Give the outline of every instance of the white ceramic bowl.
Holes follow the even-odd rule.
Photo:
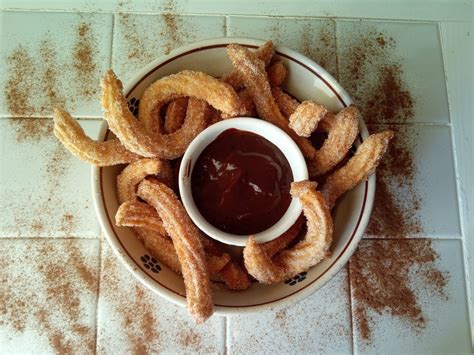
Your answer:
[[[235,118],[219,122],[202,131],[192,142],[188,147],[182,159],[179,172],[179,189],[182,202],[190,217],[200,230],[209,236],[226,244],[244,247],[247,238],[222,231],[211,224],[201,215],[193,200],[191,189],[191,177],[195,162],[206,147],[217,138],[219,134],[230,128],[234,128],[254,133],[263,137],[278,147],[286,158],[292,171],[293,181],[308,180],[308,172],[305,160],[298,146],[288,134],[276,126],[260,119],[247,118]],[[268,242],[282,234],[294,224],[302,212],[302,207],[298,199],[292,199],[287,211],[276,224],[261,232],[253,235],[258,243]]]
[[[372,176],[367,182],[361,184],[341,198],[333,211],[334,231],[330,257],[308,271],[286,282],[274,285],[253,284],[250,288],[242,292],[234,292],[218,286],[214,292],[217,315],[239,314],[264,310],[295,302],[311,294],[325,283],[344,266],[357,247],[369,220],[373,203],[376,177]],[[184,283],[182,278],[171,271],[154,259],[133,234],[132,229],[114,226],[114,216],[118,207],[116,192],[116,177],[123,167],[118,166],[104,168],[92,167],[92,184],[95,207],[105,236],[116,254],[134,276],[156,293],[177,304],[186,306]],[[224,47],[230,43],[239,43],[253,49],[265,42],[261,40],[244,38],[221,38],[206,40],[182,47],[152,62],[136,75],[134,79],[126,85],[124,90],[133,111],[146,87],[159,78],[186,69],[202,71],[214,76],[220,76],[232,69]],[[284,84],[285,89],[300,100],[313,99],[325,105],[335,112],[352,103],[351,99],[345,91],[330,74],[317,64],[301,54],[287,48],[276,47],[276,56],[283,61],[289,70],[289,75]],[[360,133],[356,146],[369,135],[363,121],[360,121]],[[104,120],[99,139],[106,140],[112,137]]]

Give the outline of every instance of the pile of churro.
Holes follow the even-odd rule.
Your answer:
[[[393,134],[390,130],[371,135],[359,146],[354,154],[349,153],[358,134],[359,110],[354,106],[350,106],[337,113],[313,101],[300,102],[284,91],[282,85],[289,74],[283,62],[274,56],[273,43],[269,41],[254,51],[237,44],[227,45],[227,52],[234,70],[218,79],[205,73],[187,70],[158,79],[147,88],[140,99],[137,118],[129,110],[121,83],[112,70],[107,71],[101,82],[104,118],[116,138],[104,142],[91,140],[70,114],[60,108],[54,110],[54,133],[70,152],[85,161],[98,166],[126,165],[117,178],[117,196],[120,206],[115,217],[117,226],[131,227],[146,249],[170,269],[183,276],[189,312],[197,322],[204,322],[213,312],[213,280],[219,280],[232,290],[246,290],[254,281],[267,284],[279,283],[309,269],[329,256],[333,230],[331,211],[340,196],[368,178],[375,170]],[[297,143],[307,162],[310,180],[291,183],[290,197],[301,200],[303,214],[289,230],[270,242],[258,244],[252,236],[247,236],[247,242],[240,259],[227,253],[226,246],[207,236],[194,225],[179,199],[177,166],[191,141],[205,128],[219,121],[236,117],[253,117],[268,121],[282,129]],[[308,139],[315,132],[323,133],[325,140],[318,149]]]

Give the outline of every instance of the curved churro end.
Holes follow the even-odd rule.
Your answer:
[[[253,53],[241,45],[235,44],[228,44],[227,49],[228,55],[234,68],[239,74],[245,86],[249,91],[252,96],[258,115],[263,119],[274,124],[283,130],[293,138],[301,150],[306,159],[312,159],[315,153],[315,149],[308,139],[299,136],[289,128],[287,119],[281,113],[272,95],[271,89],[265,69],[265,63],[261,60]]]
[[[291,248],[280,252],[273,258],[267,253],[262,245],[257,244],[253,237],[249,237],[244,252],[244,259],[248,272],[260,282],[268,284],[272,284],[284,281],[308,269],[317,264],[327,257],[332,239],[333,226],[330,211],[327,207],[324,199],[320,193],[316,190],[316,183],[309,181],[293,182],[291,188],[291,193],[293,197],[299,198],[303,206],[303,210],[304,214],[307,219],[307,232],[304,239]]]
[[[393,137],[394,131],[386,130],[369,136],[358,148],[354,156],[343,166],[329,175],[322,187],[321,192],[325,199],[329,208],[333,208],[337,199],[343,194],[368,178],[373,173],[380,162],[388,147],[389,142]]]
[[[272,94],[281,112],[287,119],[293,114],[296,109],[300,104],[300,102],[285,92],[279,87],[272,87]]]
[[[312,101],[304,101],[298,105],[296,109],[293,113],[289,118],[289,127],[295,131],[299,136],[306,137],[310,137],[311,135],[316,129],[320,120],[328,113],[328,109],[324,106],[316,103]]]
[[[328,172],[344,159],[351,148],[356,138],[359,131],[359,125],[360,113],[357,107],[351,105],[333,116],[332,113],[326,112],[321,122],[325,122],[328,135],[322,146],[316,153],[313,160],[308,164],[309,172],[311,177],[319,176]]]
[[[167,235],[161,219],[153,207],[137,200],[128,200],[120,205],[115,216],[116,226],[137,227],[145,228],[156,232],[163,236]]]
[[[288,74],[288,70],[284,64],[281,60],[278,60],[267,68],[267,73],[269,81],[269,82],[272,87],[281,86],[285,80]]]
[[[128,108],[127,102],[122,92],[122,83],[115,75],[112,70],[108,70],[101,80],[102,92],[101,102],[104,113],[104,119],[109,123],[109,128],[117,137],[124,146],[131,151],[144,157],[154,157],[159,156],[156,146],[151,137],[144,129],[140,123],[135,118]]]
[[[245,290],[251,286],[251,282],[249,276],[245,270],[241,266],[235,262],[231,260],[222,270],[220,270],[219,274],[226,285],[229,289],[239,291]]]
[[[179,129],[182,125],[185,119],[188,103],[188,97],[180,97],[170,102],[166,110],[165,119],[163,125],[163,130],[165,134],[173,133]]]
[[[187,96],[206,101],[209,105],[222,112],[230,116],[234,116],[238,115],[240,108],[240,102],[236,92],[230,85],[219,80],[207,74],[201,72],[185,70],[178,73],[167,76],[157,80],[145,90],[140,101],[139,108],[139,118],[149,132],[156,133],[156,113],[162,105],[166,102],[181,96]]]
[[[272,41],[267,41],[254,52],[257,58],[258,58],[264,62],[266,67],[269,64],[274,54],[274,50]],[[236,91],[241,90],[245,86],[240,75],[238,71],[234,69],[234,70],[229,73],[222,76],[220,80],[232,86]]]
[[[117,177],[117,192],[119,203],[122,203],[129,200],[136,200],[136,190],[139,183],[148,176],[152,175],[160,181],[169,186],[172,184],[172,170],[169,161],[159,159],[143,158],[132,163],[125,167]]]
[[[244,246],[243,254],[245,266],[250,275],[251,275],[261,283],[270,284],[274,284],[280,282],[284,277],[285,271],[283,266],[275,265],[272,260],[262,247],[256,242],[253,236],[249,236],[245,248]]]
[[[116,139],[108,141],[100,142],[93,140],[87,136],[82,128],[76,120],[66,111],[60,108],[56,107],[53,112],[54,129],[54,133],[57,138],[66,148],[70,152],[82,160],[97,166],[109,166],[133,162],[141,157],[129,151]]]
[[[138,185],[137,195],[155,208],[162,220],[165,228],[168,234],[171,238],[180,262],[185,285],[188,308],[197,323],[203,323],[213,312],[213,305],[211,284],[204,249],[200,239],[199,230],[195,227],[183,206],[174,193],[170,188],[163,184],[158,182],[144,180]]]

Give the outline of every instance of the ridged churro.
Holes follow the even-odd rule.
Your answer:
[[[304,156],[309,159],[313,158],[315,153],[315,149],[307,139],[300,137],[288,127],[288,122],[281,113],[272,95],[270,86],[266,72],[264,62],[259,59],[252,53],[244,47],[236,44],[231,44],[227,46],[228,55],[234,67],[240,74],[246,88],[248,89],[252,96],[258,113],[261,118],[274,124],[282,129],[293,138],[300,148]]]
[[[165,134],[173,133],[179,129],[182,125],[185,119],[188,103],[188,97],[179,97],[170,102],[167,108],[163,125],[163,130]]]
[[[393,131],[385,131],[370,135],[358,148],[354,156],[343,166],[329,175],[321,189],[321,193],[324,197],[329,207],[332,208],[339,197],[343,194],[368,178],[375,170],[384,154],[393,135]]]
[[[307,232],[304,239],[289,249],[284,250],[280,252],[272,258],[261,245],[257,244],[254,238],[250,236],[244,251],[244,255],[245,265],[249,273],[260,282],[268,284],[272,284],[281,282],[293,277],[299,273],[307,270],[318,263],[329,255],[329,250],[332,239],[333,226],[330,211],[326,204],[323,197],[316,189],[316,182],[302,181],[300,182],[293,182],[291,190],[292,196],[299,198],[303,206],[303,212],[307,220]]]
[[[80,159],[96,166],[110,166],[119,164],[132,163],[141,157],[127,150],[117,139],[101,142],[93,140],[87,136],[82,128],[77,121],[73,119],[69,113],[57,107],[54,111],[54,134],[63,145],[74,155]]]
[[[157,211],[163,221],[164,226],[168,234],[171,238],[179,259],[185,284],[188,309],[198,323],[204,322],[213,312],[213,305],[211,285],[204,249],[199,237],[199,232],[190,219],[181,203],[170,188],[161,183],[144,180],[140,184],[137,192],[138,196],[154,207]]]

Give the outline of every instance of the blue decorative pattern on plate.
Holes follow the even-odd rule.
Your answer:
[[[290,279],[285,281],[285,284],[288,284],[289,286],[293,286],[300,282],[304,281],[306,278],[307,272],[303,272],[299,274]]]
[[[150,257],[150,256],[146,254],[142,256],[141,256],[140,260],[141,260],[145,268],[150,270],[155,273],[159,273],[162,269],[160,265],[158,264],[158,260],[154,257]]]

